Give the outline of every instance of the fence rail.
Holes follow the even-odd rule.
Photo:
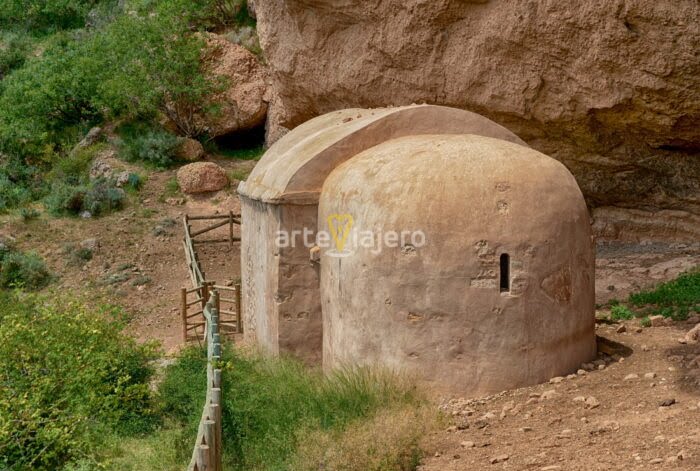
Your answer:
[[[222,398],[221,371],[218,367],[221,359],[221,351],[219,315],[217,308],[219,294],[213,290],[203,310],[206,326],[206,334],[205,339],[207,347],[207,386],[205,403],[199,424],[197,436],[191,459],[187,471],[222,471]]]
[[[183,340],[203,339],[207,349],[207,385],[205,402],[200,420],[195,444],[187,471],[222,471],[222,371],[219,367],[222,352],[221,341],[222,335],[242,332],[240,283],[230,286],[221,286],[207,280],[202,270],[196,249],[196,244],[227,242],[231,245],[240,238],[234,236],[234,225],[240,225],[240,216],[230,212],[226,215],[196,216],[185,215],[183,219],[184,231],[183,245],[192,287],[181,289],[180,304]],[[227,238],[209,239],[195,239],[196,237],[227,225],[229,229]],[[193,231],[190,221],[205,221],[218,220],[213,224]]]
[[[222,334],[230,336],[242,332],[241,313],[241,296],[240,283],[236,283],[232,286],[225,286],[217,285],[212,281],[208,281],[202,268],[196,248],[196,244],[206,243],[227,242],[231,244],[241,239],[234,236],[234,225],[240,225],[240,215],[230,212],[224,215],[199,215],[193,216],[185,215],[183,219],[184,232],[183,243],[187,265],[193,287],[189,289],[182,288],[180,298],[180,310],[182,325],[182,335],[185,342],[192,340],[203,340],[205,333],[204,329],[205,323],[203,310],[212,290],[216,290],[227,293],[226,297],[219,298],[217,309],[221,312],[220,326]],[[197,237],[207,233],[228,224],[228,239],[210,238],[206,239]],[[190,221],[207,221],[209,220],[219,221],[214,224],[194,230]]]

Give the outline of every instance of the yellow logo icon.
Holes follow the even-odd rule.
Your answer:
[[[352,215],[348,214],[332,214],[328,216],[327,220],[331,235],[337,249],[335,250],[328,251],[329,255],[342,256],[351,254],[351,250],[345,250],[345,246],[354,222]]]

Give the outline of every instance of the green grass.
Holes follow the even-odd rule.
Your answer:
[[[241,181],[245,181],[248,177],[250,173],[250,170],[246,170],[234,169],[227,172],[227,175],[229,179],[229,181],[235,181],[233,180]]]
[[[227,344],[224,349],[223,420],[224,460],[229,470],[311,471],[317,469],[339,469],[335,463],[347,470],[367,471],[415,469],[420,453],[417,440],[431,421],[425,418],[423,400],[414,387],[395,375],[371,369],[342,370],[327,376],[292,359],[272,359],[240,352]],[[181,434],[175,439],[185,452],[179,459],[188,460],[204,398],[206,359],[200,348],[193,347],[183,351],[177,363],[168,368],[160,390],[164,417],[182,427]],[[353,463],[346,462],[349,456],[353,456]],[[384,443],[378,452],[376,443]],[[309,437],[314,437],[314,443],[309,443]]]
[[[631,310],[625,306],[620,304],[617,304],[611,307],[611,320],[628,320],[634,318],[635,314]]]
[[[225,157],[233,159],[244,160],[259,160],[265,151],[264,147],[261,145],[252,148],[240,149],[221,149],[214,146],[211,152]]]
[[[631,294],[629,298],[629,303],[637,307],[644,307],[646,312],[676,319],[685,319],[693,312],[700,312],[700,269],[697,268],[682,274],[673,280],[662,284],[653,289]]]

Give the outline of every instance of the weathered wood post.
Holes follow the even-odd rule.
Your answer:
[[[183,342],[187,342],[187,289],[182,287],[181,292],[181,312],[182,326]]]
[[[233,217],[233,211],[229,211],[229,241],[230,249],[231,247],[232,249],[234,240],[232,239],[234,238],[233,233],[233,224],[234,226]]]
[[[238,334],[243,333],[242,319],[241,306],[241,283],[237,282],[235,285],[236,319],[236,330]]]

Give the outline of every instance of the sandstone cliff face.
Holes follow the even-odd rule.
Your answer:
[[[258,31],[269,67],[274,90],[268,124],[273,137],[321,113],[350,106],[373,107],[424,102],[460,107],[482,114],[511,129],[533,147],[562,161],[575,175],[595,214],[599,235],[632,238],[639,237],[700,238],[700,3],[696,0],[593,0],[582,2],[539,1],[389,0],[366,2],[347,0],[268,0],[257,4]],[[636,216],[628,221],[619,208],[634,208]],[[635,232],[635,221],[643,221],[644,231]],[[684,228],[676,231],[680,219]]]

